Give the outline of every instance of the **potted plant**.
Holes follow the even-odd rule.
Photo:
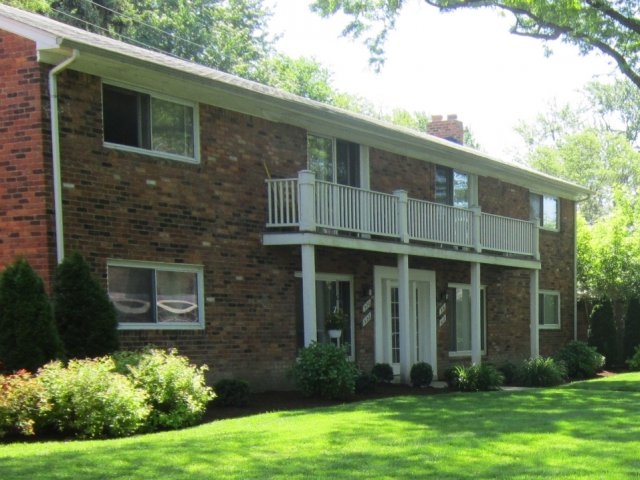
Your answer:
[[[345,315],[343,310],[337,306],[325,317],[325,326],[328,332],[330,338],[335,339],[340,338],[344,327],[345,321]]]

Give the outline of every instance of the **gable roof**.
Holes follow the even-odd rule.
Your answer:
[[[591,193],[588,189],[520,165],[493,157],[473,149],[455,144],[442,139],[311,100],[191,62],[129,44],[67,25],[43,16],[0,4],[0,28],[32,40],[36,45],[39,61],[54,65],[69,58],[74,50],[78,52],[77,58],[68,68],[109,79],[128,83],[163,93],[303,128],[311,132],[333,136],[390,152],[451,167],[470,173],[494,178],[542,193],[579,201]]]

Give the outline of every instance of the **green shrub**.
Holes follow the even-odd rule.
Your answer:
[[[624,356],[625,360],[631,359],[635,354],[636,345],[640,345],[640,299],[636,298],[632,298],[628,303],[625,318],[624,343]]]
[[[52,301],[55,321],[68,358],[81,358],[102,356],[117,351],[119,343],[118,339],[116,311],[107,294],[97,281],[92,274],[89,266],[80,254],[76,252],[65,258],[63,262],[56,267],[52,291]]]
[[[372,375],[374,375],[379,383],[391,383],[394,379],[394,375],[393,370],[390,364],[386,363],[376,363],[372,369]]]
[[[412,366],[410,372],[410,376],[411,384],[415,387],[429,386],[433,378],[433,370],[430,364],[423,362],[418,362]]]
[[[199,367],[190,364],[187,358],[178,354],[175,349],[165,350],[150,348],[138,354],[127,353],[116,355],[119,371],[126,367],[129,371],[128,375],[133,381],[134,385],[147,393],[152,409],[147,422],[150,430],[164,429],[168,428],[175,429],[195,424],[203,415],[209,402],[215,398],[213,390],[206,385],[205,379],[206,365]]]
[[[563,363],[566,370],[566,375],[571,379],[585,379],[594,377],[598,371],[600,371],[604,365],[605,360],[603,356],[597,352],[595,348],[590,346],[583,342],[579,341],[572,341],[560,350],[555,357],[556,360]]]
[[[0,438],[9,433],[25,435],[35,435],[35,426],[39,411],[43,403],[43,388],[38,379],[24,369],[11,376],[0,376]]]
[[[599,353],[604,356],[606,365],[610,367],[615,366],[619,363],[619,355],[617,339],[617,330],[614,318],[613,308],[610,301],[606,300],[594,306],[589,323],[589,331],[588,344],[596,348]]]
[[[370,393],[376,391],[376,385],[378,381],[377,377],[371,373],[360,371],[357,376],[355,380],[355,393],[358,394]]]
[[[217,405],[225,406],[244,407],[248,405],[250,396],[249,384],[245,381],[237,379],[220,379],[214,386],[214,391],[216,395],[214,402]]]
[[[47,362],[62,356],[63,350],[53,319],[52,309],[45,291],[43,282],[25,259],[18,259],[14,264],[7,267],[0,276],[0,368],[10,372],[22,369],[34,371]]]
[[[64,433],[72,433],[85,438],[126,436],[135,433],[143,426],[150,412],[146,394],[143,390],[135,388],[130,379],[115,371],[115,364],[109,356],[93,359],[71,360],[66,368],[60,361],[51,362],[39,370],[38,377],[44,389],[44,398],[47,403],[47,408],[41,410],[45,423]]]
[[[626,362],[630,371],[640,371],[640,345],[635,347],[635,351],[632,357],[626,361]]]
[[[444,378],[449,388],[456,389],[458,388],[458,373],[460,366],[452,366],[447,368],[444,372]]]
[[[503,385],[504,379],[502,375],[495,366],[488,364],[477,364],[469,367],[460,366],[454,367],[456,379],[457,388],[462,391],[486,391],[499,389]]]
[[[518,367],[515,363],[511,362],[505,362],[497,368],[502,374],[504,378],[504,385],[512,385],[516,378]]]
[[[529,387],[547,387],[559,385],[564,382],[564,378],[566,374],[566,369],[562,363],[557,363],[553,358],[547,357],[540,357],[524,360],[518,369],[516,379],[518,384]]]
[[[347,357],[346,350],[331,343],[313,343],[307,347],[302,349],[298,358],[291,372],[294,382],[304,395],[333,399],[344,399],[353,395],[355,391],[355,380],[358,375],[358,370],[354,363]]]

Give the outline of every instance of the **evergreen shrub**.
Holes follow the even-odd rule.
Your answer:
[[[386,363],[376,363],[373,367],[371,372],[376,378],[379,383],[391,383],[394,379],[394,375],[393,370],[390,364]]]
[[[637,346],[640,345],[640,299],[634,296],[628,303],[625,318],[624,345],[624,356],[625,360],[631,359],[635,355]]]
[[[43,282],[26,260],[21,258],[4,270],[0,276],[0,368],[8,372],[12,372],[23,369],[34,371],[49,361],[63,357],[63,347],[54,323],[53,314],[48,296],[45,291]]]
[[[92,274],[89,265],[78,252],[68,256],[57,266],[54,277],[52,292],[52,300],[55,321],[68,358],[99,357],[113,352],[119,349],[116,311],[107,294]]]
[[[468,367],[462,366],[454,367],[455,383],[458,390],[463,391],[482,391],[497,390],[503,385],[504,377],[496,367],[490,364],[476,364]]]
[[[249,404],[250,392],[249,384],[245,381],[237,379],[220,379],[214,386],[214,390],[216,397],[214,401],[215,406],[216,405],[238,407],[244,407]]]
[[[619,355],[617,339],[617,330],[614,318],[612,303],[608,300],[604,300],[594,306],[590,317],[589,328],[588,344],[596,348],[599,353],[604,356],[606,365],[610,367],[618,365],[619,361]]]
[[[418,362],[412,366],[410,372],[410,376],[411,384],[415,387],[429,386],[433,378],[433,370],[430,364],[423,362]]]
[[[576,380],[586,379],[594,377],[603,368],[605,361],[604,356],[597,352],[595,348],[588,345],[581,341],[572,341],[560,350],[555,357],[557,361],[562,362],[566,370],[566,374],[569,379]]]

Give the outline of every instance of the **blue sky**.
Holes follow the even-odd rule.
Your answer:
[[[283,35],[278,44],[278,50],[292,56],[314,57],[333,72],[333,84],[340,90],[366,97],[384,109],[400,108],[442,115],[455,114],[470,128],[483,149],[489,154],[509,160],[520,144],[513,128],[519,120],[529,120],[548,109],[548,103],[555,101],[560,104],[579,99],[578,91],[590,80],[610,81],[616,70],[612,62],[600,55],[580,56],[576,47],[556,42],[549,44],[554,53],[546,58],[542,42],[509,34],[512,18],[495,10],[471,10],[442,14],[418,0],[408,1],[387,44],[387,61],[381,73],[376,74],[368,67],[368,52],[361,42],[339,37],[346,20],[342,18],[323,19],[308,10],[309,0],[272,0],[274,16],[271,22],[272,30]]]

